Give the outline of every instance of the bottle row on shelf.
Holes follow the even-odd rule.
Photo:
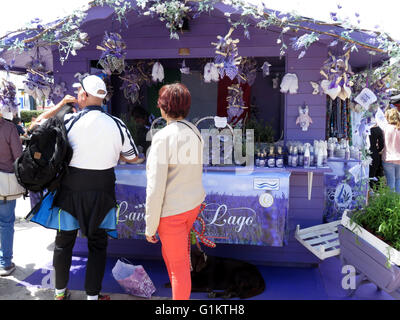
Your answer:
[[[255,155],[255,166],[260,167],[281,168],[285,166],[290,167],[328,167],[328,159],[337,158],[347,160],[360,160],[361,156],[361,152],[357,146],[350,146],[348,140],[343,139],[339,142],[336,138],[330,138],[327,140],[314,140],[313,144],[294,141],[287,141],[286,145],[281,144],[281,143],[270,145],[264,148],[257,148]]]

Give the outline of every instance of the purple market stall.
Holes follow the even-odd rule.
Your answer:
[[[104,32],[119,32],[125,44],[125,61],[133,73],[120,76],[103,74],[113,92],[105,108],[125,121],[137,140],[137,144],[146,149],[146,133],[141,135],[141,128],[146,127],[149,115],[156,119],[159,115],[156,105],[158,90],[162,84],[180,81],[188,87],[192,95],[192,105],[188,119],[195,122],[204,117],[211,116],[229,117],[229,88],[235,85],[241,88],[244,112],[242,120],[246,129],[254,129],[256,166],[250,173],[240,166],[204,166],[203,181],[207,194],[205,210],[202,214],[206,224],[206,235],[218,245],[212,249],[206,248],[212,254],[265,263],[285,265],[311,265],[321,261],[295,239],[296,225],[304,228],[340,219],[342,211],[354,206],[359,195],[365,195],[365,178],[369,172],[362,169],[359,152],[353,143],[350,155],[349,145],[345,144],[359,128],[352,126],[351,111],[345,103],[337,102],[334,106],[316,83],[321,79],[321,71],[330,57],[328,43],[322,39],[312,45],[301,59],[292,47],[282,56],[277,36],[279,28],[271,26],[267,32],[253,26],[247,27],[251,37],[242,36],[236,29],[231,36],[238,39],[238,51],[252,67],[247,73],[247,81],[238,84],[224,77],[206,82],[205,67],[214,59],[216,36],[230,34],[225,15],[227,7],[216,3],[213,13],[189,20],[188,25],[179,35],[179,40],[171,39],[164,23],[147,16],[131,14],[126,19],[127,28],[116,29],[111,10],[105,7],[91,9],[82,28],[90,37],[90,43],[61,65],[58,50],[53,50],[53,64],[55,84],[65,82],[70,94],[72,83],[83,74],[101,72],[104,68],[99,60]],[[116,168],[117,184],[117,199],[121,207],[118,227],[119,239],[109,240],[109,254],[150,258],[161,258],[160,244],[152,245],[144,241],[144,211],[146,178],[144,165],[121,165]],[[367,65],[370,61],[365,51],[361,49],[346,60],[354,69]],[[75,254],[87,254],[86,239],[79,238],[75,247]],[[273,156],[285,159],[285,165],[279,168],[276,162],[268,168],[268,161]],[[291,34],[287,33],[282,36],[290,43]],[[135,73],[142,73],[141,80],[135,79]],[[346,97],[342,100],[335,97],[333,101],[349,101]],[[332,154],[324,154],[331,146]],[[336,55],[344,53],[337,50]]]

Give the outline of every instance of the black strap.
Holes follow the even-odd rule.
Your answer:
[[[183,124],[184,124],[192,130],[198,138],[200,142],[202,141],[200,137],[199,136],[191,126],[185,122],[179,120],[175,121]]]

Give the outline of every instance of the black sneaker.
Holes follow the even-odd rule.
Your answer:
[[[64,293],[60,294],[55,294],[54,296],[54,300],[68,300],[70,299],[70,295],[71,295],[68,289],[66,289]]]
[[[14,263],[13,262],[10,266],[6,267],[1,267],[0,270],[0,276],[4,276],[3,277],[11,275],[14,271],[15,271],[16,267]]]

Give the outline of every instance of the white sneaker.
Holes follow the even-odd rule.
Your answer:
[[[16,267],[14,263],[13,263],[8,267],[1,267],[0,270],[0,276],[8,276],[15,271]]]

